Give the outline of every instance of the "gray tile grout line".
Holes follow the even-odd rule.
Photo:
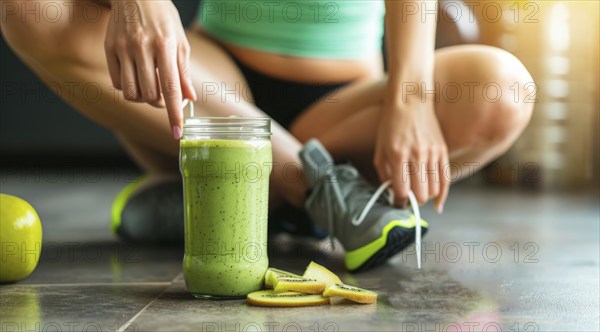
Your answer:
[[[122,332],[127,330],[134,322],[147,308],[164,294],[169,288],[169,287],[173,285],[175,281],[179,276],[179,274],[173,278],[167,287],[159,294],[145,306],[137,313],[117,330],[114,332]]]
[[[169,287],[167,285],[163,291],[152,300],[137,313],[129,320],[125,323],[117,330],[114,332],[121,332],[126,331],[143,312],[155,301],[159,298],[166,292]]]

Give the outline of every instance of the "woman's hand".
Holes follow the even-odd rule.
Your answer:
[[[195,100],[196,96],[188,69],[189,65],[190,48],[178,13],[171,1],[113,0],[111,14],[105,42],[105,48],[111,80],[116,89],[122,90],[126,100],[148,103],[156,107],[166,107],[170,123],[175,139],[181,138],[182,118],[181,103],[183,98]]]
[[[405,103],[393,102],[394,98],[386,98],[377,136],[375,149],[374,164],[381,181],[391,180],[392,182],[396,205],[405,206],[408,198],[408,193],[411,189],[421,205],[432,197],[436,197],[436,210],[441,213],[448,194],[450,179],[445,174],[449,169],[447,148],[433,108],[433,102],[424,102],[417,96],[411,100],[410,97]]]

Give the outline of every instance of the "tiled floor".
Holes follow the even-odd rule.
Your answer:
[[[351,275],[343,271],[341,252],[328,250],[328,243],[280,236],[273,240],[271,265],[298,272],[311,260],[317,260],[339,274],[345,282],[377,291],[380,295],[377,305],[344,304],[311,308],[281,309],[250,307],[243,300],[221,301],[194,300],[187,292],[181,274],[182,247],[133,246],[115,241],[108,230],[109,209],[112,198],[132,175],[113,171],[96,178],[72,170],[63,175],[3,173],[0,191],[27,198],[38,210],[44,226],[44,245],[41,262],[31,277],[18,283],[0,286],[0,331],[77,331],[197,330],[212,331],[341,331],[347,330],[454,331],[562,331],[599,331],[599,202],[597,193],[543,193],[497,189],[485,189],[463,185],[454,187],[444,215],[438,216],[427,207],[424,218],[430,221],[431,229],[424,240],[424,269],[417,270],[411,249],[397,256],[386,265],[365,273]]]

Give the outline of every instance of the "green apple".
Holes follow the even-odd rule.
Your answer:
[[[0,282],[5,283],[18,281],[27,277],[34,271],[40,257],[42,240],[42,226],[38,215],[32,206],[24,200],[18,197],[4,194],[0,194]]]

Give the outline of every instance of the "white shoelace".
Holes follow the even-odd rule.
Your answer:
[[[416,230],[415,245],[417,264],[418,269],[422,268],[421,267],[421,223],[420,212],[418,203],[414,194],[412,191],[409,191],[408,198],[409,196],[410,206],[416,220]],[[375,203],[383,193],[386,190],[392,185],[392,182],[389,180],[380,185],[377,189],[373,194],[365,206],[362,211],[358,218],[352,220],[352,224],[356,226],[361,224],[364,220],[366,216],[371,209]],[[389,204],[392,205],[394,200],[394,196],[392,191],[390,191],[389,198]]]

